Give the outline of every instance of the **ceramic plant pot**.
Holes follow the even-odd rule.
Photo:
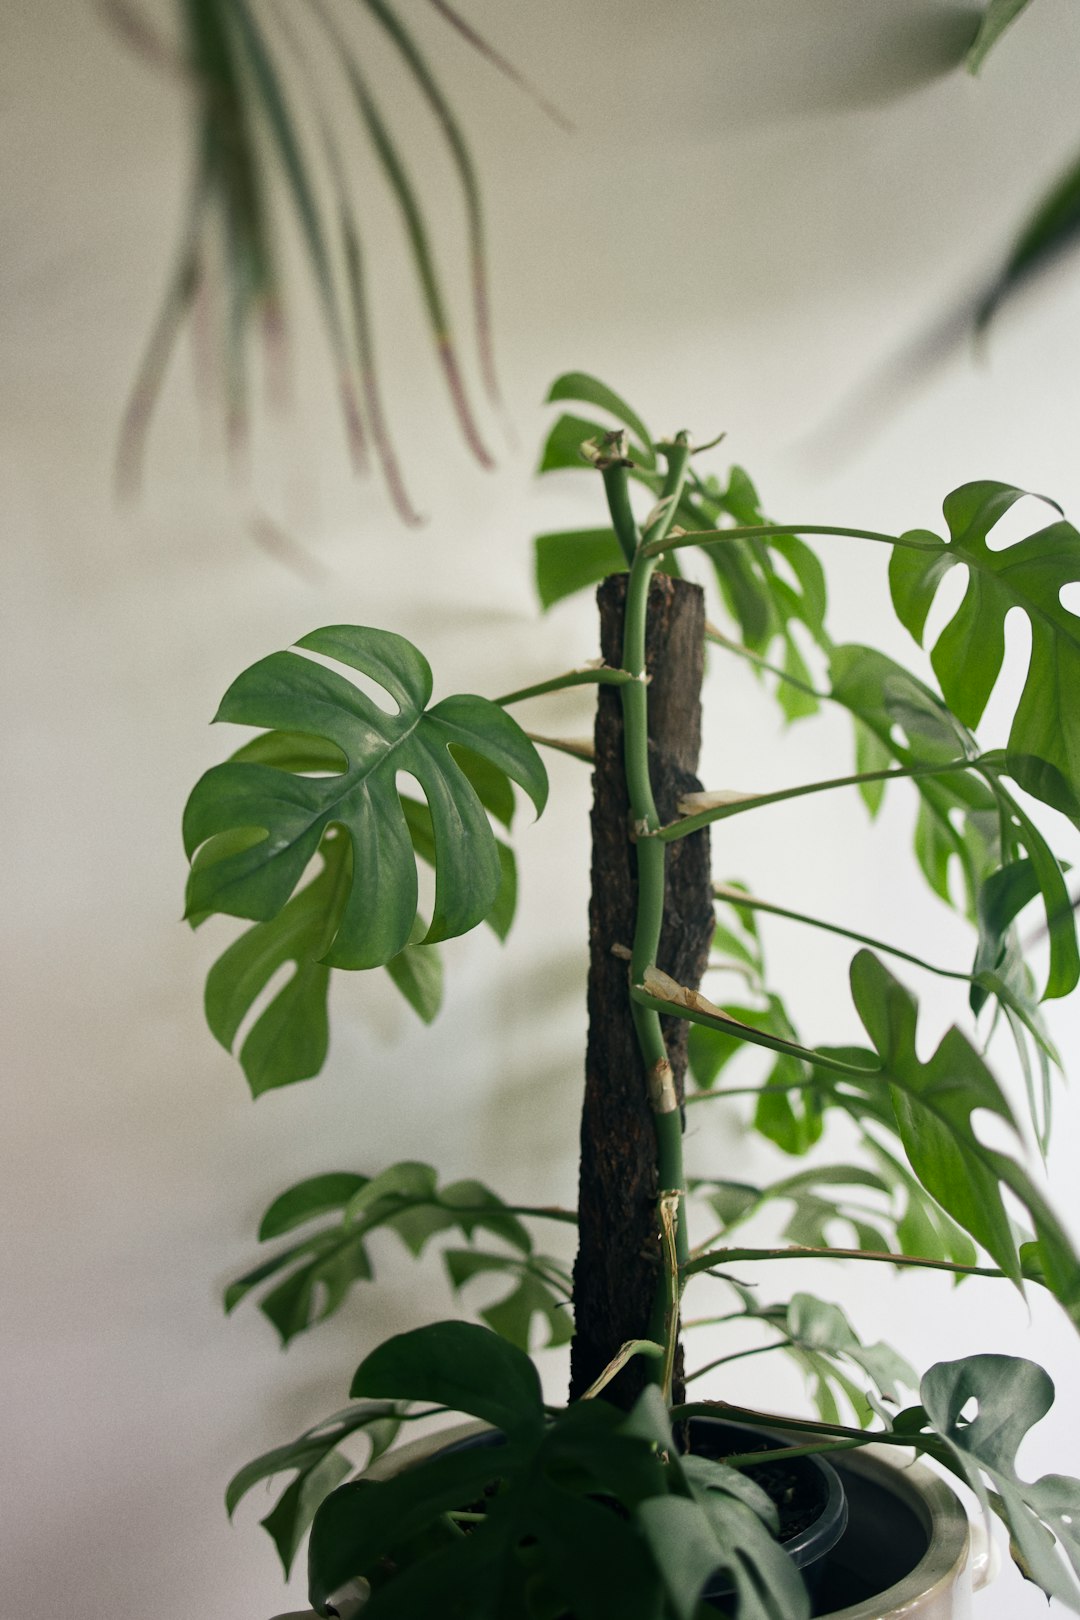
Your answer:
[[[980,1526],[972,1526],[960,1501],[947,1483],[920,1463],[899,1466],[892,1448],[869,1446],[846,1454],[832,1465],[841,1477],[847,1502],[847,1524],[833,1538],[811,1582],[816,1620],[972,1620],[972,1593],[984,1586],[996,1571],[995,1553]],[[368,1472],[369,1479],[387,1479],[439,1450],[474,1441],[488,1431],[486,1425],[472,1422],[411,1442],[382,1457]],[[360,1620],[366,1599],[366,1582],[352,1581],[333,1598],[340,1620]],[[274,1620],[318,1620],[312,1610],[279,1615]],[[834,1502],[828,1511],[836,1527]]]

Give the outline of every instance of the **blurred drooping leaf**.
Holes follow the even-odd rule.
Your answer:
[[[956,1027],[947,1032],[933,1056],[924,1064],[916,1053],[917,1001],[869,951],[860,951],[851,964],[851,985],[856,1008],[880,1057],[904,1147],[915,1175],[940,1205],[982,1245],[1007,1275],[1020,1285],[1025,1269],[1014,1226],[1002,1197],[1006,1188],[1027,1210],[1035,1229],[1038,1259],[1046,1282],[1074,1322],[1080,1327],[1080,1262],[1063,1227],[1029,1174],[1009,1156],[986,1145],[975,1132],[971,1116],[983,1109],[1013,1128],[1011,1109],[987,1065]]]
[[[488,1325],[511,1343],[527,1352],[531,1345],[533,1321],[538,1318],[546,1331],[545,1347],[554,1347],[569,1342],[573,1332],[573,1323],[569,1305],[571,1278],[544,1256],[499,1254],[482,1251],[447,1249],[442,1256],[452,1285],[459,1293],[475,1276],[493,1274],[510,1278],[514,1285],[510,1293],[495,1304],[480,1310],[479,1314]]]
[[[1031,0],[987,0],[976,36],[966,58],[968,70],[975,75],[980,69],[987,56],[1006,30],[1027,7]]]
[[[438,361],[446,376],[455,413],[474,454],[488,461],[455,354],[449,308],[438,281],[435,217],[409,179],[409,155],[376,103],[363,68],[371,50],[361,28],[354,37],[326,7],[312,3],[270,14],[244,0],[178,0],[182,55],[193,100],[193,178],[174,270],[126,412],[119,450],[119,477],[130,488],[139,480],[148,425],[178,335],[199,297],[209,306],[208,288],[226,314],[212,340],[221,343],[229,440],[236,449],[247,435],[247,348],[261,329],[273,370],[284,365],[284,293],[280,268],[288,231],[297,236],[326,335],[354,461],[361,466],[370,433],[399,515],[416,522],[390,443],[375,372],[356,203],[341,150],[359,134],[375,155],[378,170],[404,220],[408,260],[420,283]],[[476,169],[455,113],[397,6],[388,0],[367,0],[353,12],[387,38],[433,118],[463,205],[478,357],[487,392],[496,401],[481,198]],[[355,126],[333,126],[323,106],[323,71],[310,66],[300,33],[308,26],[354,94]],[[490,47],[488,56],[516,76]]]
[[[249,1462],[233,1476],[226,1490],[226,1505],[230,1518],[243,1497],[259,1482],[289,1471],[295,1475],[262,1523],[276,1544],[287,1577],[290,1571],[293,1559],[321,1501],[352,1471],[353,1465],[337,1448],[352,1434],[362,1432],[369,1445],[367,1462],[374,1461],[393,1441],[401,1425],[401,1408],[394,1402],[364,1402],[349,1407],[309,1429],[296,1440],[265,1453]]]
[[[1080,619],[1060,601],[1064,586],[1080,581],[1080,532],[1062,519],[1021,541],[995,551],[986,538],[1002,516],[1026,493],[1014,486],[984,480],[965,485],[946,496],[943,509],[950,536],[948,543],[918,531],[920,541],[937,543],[933,549],[917,550],[896,546],[890,564],[890,583],[895,610],[909,632],[921,644],[928,614],[943,576],[957,563],[967,568],[967,586],[962,602],[938,637],[930,656],[948,705],[965,726],[977,725],[1001,671],[1005,644],[1005,620],[1011,608],[1021,608],[1031,626],[1031,649],[1026,681],[1012,720],[1006,756],[1008,772],[1022,788],[1069,816],[1080,817],[1080,716],[1074,696],[1080,688]]]
[[[535,749],[512,719],[487,699],[469,696],[448,697],[428,710],[433,681],[426,660],[407,640],[389,632],[338,625],[315,632],[295,644],[359,671],[383,687],[398,712],[390,714],[342,675],[293,651],[271,655],[241,675],[228,691],[215,718],[323,739],[341,751],[346,763],[336,774],[300,775],[276,765],[234,759],[207,772],[193,790],[184,817],[185,848],[194,859],[188,899],[188,915],[218,911],[266,922],[280,912],[330,828],[343,827],[352,849],[351,878],[324,961],[329,966],[362,968],[386,964],[410,943],[416,917],[417,884],[413,838],[397,784],[399,771],[415,776],[427,798],[436,858],[436,896],[428,943],[468,931],[492,911],[504,882],[503,865],[480,800],[451,751],[456,745],[471,749],[525,788],[539,811],[546,797],[546,775]]]
[[[985,329],[1003,305],[1036,275],[1049,267],[1067,253],[1074,252],[1080,232],[1080,159],[1074,157],[1065,171],[1042,200],[1022,229],[1002,270],[983,296],[975,317],[976,329]]]
[[[930,1452],[974,1489],[985,1507],[992,1507],[1008,1527],[1013,1555],[1026,1577],[1076,1613],[1080,1607],[1080,1479],[1048,1474],[1029,1485],[1017,1473],[1017,1452],[1028,1431],[1049,1412],[1054,1400],[1054,1385],[1043,1369],[1028,1360],[985,1353],[932,1367],[923,1378],[920,1393],[922,1405],[902,1414],[903,1429],[910,1433],[934,1432],[941,1440]],[[977,1410],[972,1414],[967,1410],[973,1401]]]
[[[356,1282],[371,1280],[374,1274],[367,1241],[372,1232],[384,1228],[394,1232],[414,1256],[421,1254],[433,1236],[455,1232],[471,1243],[479,1232],[498,1238],[540,1270],[552,1264],[534,1256],[532,1240],[521,1220],[486,1185],[470,1179],[438,1186],[435,1171],[427,1165],[404,1160],[372,1178],[344,1171],[322,1175],[301,1182],[273,1201],[260,1224],[259,1241],[271,1241],[325,1216],[337,1217],[271,1257],[233,1282],[224,1294],[229,1312],[252,1291],[272,1282],[259,1298],[259,1306],[285,1342],[336,1312]]]

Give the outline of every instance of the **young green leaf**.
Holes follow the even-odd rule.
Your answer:
[[[216,910],[266,921],[282,909],[329,828],[343,826],[353,850],[351,881],[325,963],[359,969],[387,963],[409,944],[416,913],[417,885],[413,845],[395,777],[404,770],[418,780],[427,798],[436,848],[436,899],[427,942],[466,932],[489,913],[499,894],[503,874],[494,837],[479,799],[450,749],[461,744],[499,768],[526,790],[540,811],[546,798],[546,775],[536,750],[510,716],[486,699],[470,696],[448,697],[428,710],[433,681],[426,660],[406,639],[388,632],[339,625],[315,632],[296,644],[358,670],[383,686],[398,710],[390,715],[344,676],[293,651],[271,655],[241,675],[224,697],[217,719],[322,737],[339,748],[349,763],[338,775],[311,777],[256,763],[231,761],[206,773],[192,792],[184,818],[185,846],[192,857],[209,841],[250,828],[265,835],[244,847],[193,864],[188,912]]]
[[[611,574],[625,570],[625,558],[612,528],[546,533],[535,536],[535,581],[542,608],[546,611],[557,602],[599,582]]]
[[[546,403],[569,401],[583,404],[606,411],[635,434],[645,453],[644,462],[650,469],[655,466],[655,454],[651,437],[642,420],[622,398],[600,380],[581,372],[570,372],[562,375],[553,382],[547,396]]]

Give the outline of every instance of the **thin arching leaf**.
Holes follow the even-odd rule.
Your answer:
[[[475,323],[481,368],[489,396],[497,404],[499,397],[492,342],[487,268],[480,186],[473,161],[457,118],[411,33],[405,28],[397,11],[383,0],[363,0],[364,5],[392,40],[437,120],[458,178],[466,209]]]
[[[967,586],[962,602],[939,635],[930,656],[947,703],[964,726],[976,726],[1000,674],[1005,650],[1005,619],[1013,607],[1022,609],[1031,626],[1031,650],[1026,680],[1012,720],[1006,756],[1008,771],[1021,787],[1069,816],[1080,817],[1080,709],[1075,696],[1080,689],[1080,618],[1061,603],[1064,587],[1080,582],[1080,532],[1062,519],[1014,544],[994,551],[987,542],[991,529],[1026,492],[1010,485],[985,480],[960,487],[946,498],[943,508],[951,539],[925,551],[896,546],[890,564],[890,584],[897,615],[921,645],[929,609],[945,574],[958,563],[967,569]]]
[[[482,466],[494,465],[474,418],[457,355],[448,306],[442,288],[430,231],[420,199],[399,146],[395,142],[357,57],[326,8],[319,7],[319,15],[338,52],[360,118],[403,222],[431,333],[450,393],[452,405],[465,441]]]
[[[295,644],[357,670],[382,686],[398,712],[389,714],[343,675],[294,651],[273,654],[242,674],[225,695],[217,719],[321,738],[339,750],[347,763],[336,775],[303,776],[271,765],[234,760],[211,769],[195,787],[185,810],[185,846],[193,861],[188,913],[219,911],[264,921],[279,914],[330,827],[342,827],[351,844],[352,875],[340,918],[323,960],[333,967],[364,968],[387,963],[410,943],[417,907],[416,855],[396,776],[403,771],[420,782],[434,831],[436,878],[435,912],[425,938],[431,942],[465,932],[492,911],[504,879],[497,847],[484,808],[451,750],[459,745],[483,757],[523,787],[540,810],[546,797],[546,774],[534,747],[505,711],[480,696],[449,697],[428,709],[433,677],[425,659],[407,640],[389,632],[338,625],[315,632]]]

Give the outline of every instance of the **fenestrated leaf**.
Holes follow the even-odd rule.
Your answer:
[[[491,1330],[451,1319],[392,1337],[369,1354],[359,1365],[351,1383],[350,1396],[431,1402],[488,1421],[512,1438],[534,1439],[543,1429],[544,1409],[538,1373],[528,1356]]]
[[[353,1471],[349,1459],[331,1449],[314,1465],[298,1474],[283,1492],[274,1506],[261,1522],[277,1548],[285,1576],[289,1576],[294,1558],[321,1502]]]
[[[1028,5],[1031,0],[988,0],[975,38],[967,54],[966,63],[969,71],[974,74],[978,72],[987,56],[1005,31]]]
[[[449,697],[428,710],[433,680],[425,658],[403,636],[352,626],[335,626],[307,635],[296,645],[353,667],[383,686],[399,711],[390,715],[344,676],[293,651],[271,655],[242,674],[224,697],[217,719],[323,737],[341,750],[349,764],[337,776],[302,776],[265,764],[232,760],[207,772],[193,790],[184,816],[185,844],[190,856],[208,841],[251,827],[265,831],[263,839],[192,867],[188,910],[199,914],[213,909],[264,921],[280,912],[330,826],[343,826],[352,847],[352,875],[340,920],[324,959],[329,965],[357,968],[386,964],[409,943],[416,913],[417,882],[412,838],[395,779],[399,771],[415,776],[425,794],[435,834],[436,892],[433,920],[425,937],[430,942],[464,932],[489,914],[503,881],[496,843],[479,799],[450,751],[455,744],[470,748],[518,782],[541,810],[546,796],[546,775],[534,748],[514,721],[492,702],[475,696]]]
[[[535,537],[535,579],[540,602],[545,611],[557,602],[602,580],[613,573],[626,571],[626,560],[612,528],[544,533]]]
[[[252,1460],[234,1475],[226,1491],[226,1505],[230,1518],[241,1499],[259,1482],[286,1471],[296,1474],[262,1523],[277,1547],[287,1576],[300,1543],[320,1503],[347,1475],[354,1465],[336,1448],[350,1435],[363,1430],[369,1443],[369,1462],[389,1446],[400,1426],[400,1408],[394,1403],[359,1403],[323,1421],[291,1443],[276,1448]]]
[[[1080,533],[1063,519],[1012,545],[993,551],[986,541],[989,532],[1025,491],[993,480],[966,484],[946,497],[943,508],[951,539],[928,551],[896,546],[890,564],[890,584],[897,615],[921,645],[928,612],[944,574],[958,562],[968,569],[965,596],[934,644],[931,659],[948,705],[967,727],[977,724],[999,676],[1004,656],[1006,616],[1018,606],[1031,625],[1031,649],[1026,681],[1012,721],[1007,750],[1008,770],[1022,788],[1072,817],[1080,816],[1080,708],[1074,698],[1080,687],[1080,619],[1060,602],[1064,586],[1080,580]],[[921,540],[936,539],[918,532]]]
[[[568,401],[583,404],[606,411],[633,433],[646,453],[645,464],[651,468],[656,464],[652,440],[642,420],[622,398],[601,381],[583,372],[562,373],[552,384],[545,403]]]
[[[1080,1588],[1073,1576],[1080,1575],[1080,1479],[1050,1474],[1029,1485],[1017,1473],[1017,1451],[1027,1432],[1049,1412],[1054,1400],[1054,1385],[1042,1368],[1027,1360],[986,1353],[932,1367],[923,1378],[920,1394],[926,1417],[946,1446],[949,1460],[985,1502],[993,1506],[1006,1523],[1024,1574],[1073,1610],[1080,1611]],[[978,1404],[974,1415],[964,1415],[972,1399]],[[1061,1553],[1073,1570],[1071,1576]]]
[[[874,648],[853,644],[834,647],[830,660],[830,691],[834,700],[849,710],[855,722],[857,769],[879,769],[894,762],[904,768],[978,754],[976,741],[956,722],[938,696],[902,666]],[[949,864],[955,857],[962,867],[966,900],[972,907],[980,884],[992,866],[996,851],[988,847],[984,823],[996,825],[996,807],[991,789],[976,776],[954,773],[943,777],[921,776],[911,779],[921,801],[915,852],[932,888],[948,903],[953,904],[949,886]],[[881,802],[885,784],[865,784],[868,807],[875,814]]]
[[[408,945],[386,964],[386,970],[392,981],[424,1023],[432,1023],[441,1006],[443,990],[442,961],[436,946],[420,942]]]
[[[365,1238],[382,1227],[395,1231],[413,1255],[419,1255],[434,1236],[454,1230],[470,1241],[481,1231],[500,1238],[526,1257],[532,1252],[532,1240],[523,1224],[490,1189],[475,1181],[458,1181],[439,1188],[433,1168],[406,1160],[371,1178],[342,1171],[307,1179],[273,1200],[259,1229],[262,1241],[282,1235],[327,1214],[337,1214],[337,1219],[270,1258],[232,1283],[224,1296],[229,1312],[244,1298],[272,1278],[280,1279],[258,1302],[285,1342],[337,1311],[356,1282],[371,1280],[374,1273]]]
[[[569,1342],[573,1332],[572,1316],[568,1306],[569,1282],[560,1294],[552,1287],[548,1268],[530,1257],[499,1255],[481,1251],[449,1249],[442,1255],[452,1286],[459,1291],[476,1276],[494,1274],[511,1278],[515,1284],[510,1293],[495,1304],[482,1309],[479,1314],[489,1326],[512,1344],[525,1351],[530,1350],[533,1320],[539,1317],[547,1332],[545,1346],[550,1348]]]
[[[331,1172],[309,1178],[293,1186],[274,1200],[263,1215],[258,1232],[260,1241],[272,1240],[318,1217],[343,1208],[358,1191],[368,1184],[368,1178],[352,1172]]]
[[[1005,1154],[984,1144],[973,1129],[972,1114],[984,1109],[1013,1127],[1012,1113],[1000,1087],[982,1058],[957,1028],[949,1030],[928,1062],[922,1063],[916,1052],[917,1001],[868,950],[858,952],[851,965],[852,994],[857,1010],[881,1058],[883,1075],[889,1084],[901,1138],[915,1175],[944,1209],[973,1235],[1007,1275],[1020,1285],[1023,1269],[1016,1235],[1002,1196],[1006,1187],[1025,1206],[1033,1222],[1046,1282],[1076,1325],[1080,1326],[1080,1265],[1067,1234],[1027,1171]]]
[[[792,1209],[781,1234],[791,1242],[811,1247],[834,1247],[836,1226],[845,1228],[843,1236],[852,1240],[855,1246],[882,1249],[893,1247],[885,1233],[895,1231],[896,1219],[891,1206],[893,1188],[885,1177],[862,1165],[840,1164],[813,1167],[760,1187],[745,1183],[693,1181],[694,1190],[704,1194],[727,1233],[774,1202],[790,1202]],[[863,1202],[859,1193],[879,1195],[873,1202]]]
[[[446,1451],[385,1481],[359,1479],[340,1486],[326,1498],[315,1515],[309,1546],[309,1598],[315,1608],[322,1613],[329,1596],[350,1579],[370,1573],[378,1562],[412,1540],[448,1512],[478,1499],[488,1485],[519,1470],[530,1453],[524,1449],[534,1436],[528,1433],[510,1445]],[[459,1540],[451,1566],[451,1581],[456,1570],[469,1577],[473,1542],[482,1544],[480,1534]],[[394,1582],[385,1587],[388,1597],[394,1592]]]
[[[674,1614],[681,1620],[696,1620],[704,1587],[721,1569],[726,1570],[738,1597],[739,1620],[803,1620],[811,1614],[807,1591],[792,1561],[750,1508],[736,1498],[701,1489],[691,1498],[671,1495],[651,1498],[639,1506],[636,1515],[657,1564]]]
[[[840,1307],[804,1292],[792,1296],[786,1315],[786,1329],[793,1342],[813,1352],[851,1362],[870,1378],[885,1398],[896,1402],[898,1387],[918,1388],[918,1377],[907,1361],[889,1346],[881,1342],[867,1345],[860,1340]]]
[[[817,556],[803,539],[788,533],[729,539],[706,547],[725,604],[738,624],[745,646],[763,654],[778,637],[784,644],[784,667],[797,680],[809,686],[807,666],[792,632],[792,622],[801,623],[817,645],[827,650],[831,642],[825,629],[826,591],[824,572]],[[755,486],[744,468],[732,467],[726,490],[713,480],[698,482],[679,507],[678,522],[688,529],[722,528],[730,518],[740,527],[757,527],[768,524]],[[781,682],[781,703],[789,719],[814,712],[818,704],[812,694]],[[792,584],[777,567],[778,558],[794,578]]]
[[[213,964],[207,978],[204,1006],[209,1029],[226,1050],[231,1051],[243,1019],[278,969],[291,962],[293,972],[252,1024],[240,1050],[240,1061],[253,1095],[316,1075],[325,1061],[328,1043],[327,998],[330,970],[321,960],[338,925],[347,892],[349,846],[344,838],[329,836],[321,847],[322,868],[311,882],[296,891],[275,916],[246,930]]]

